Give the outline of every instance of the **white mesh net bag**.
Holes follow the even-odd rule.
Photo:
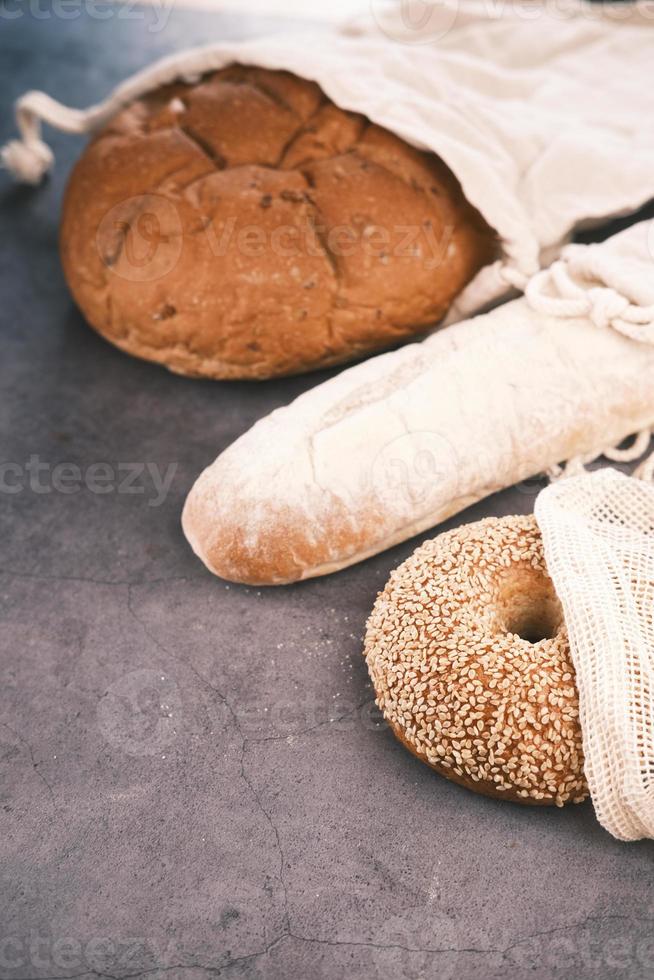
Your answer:
[[[547,565],[563,608],[577,680],[585,762],[585,772],[598,820],[614,836],[625,841],[654,836],[654,485],[608,468],[563,479],[543,490],[536,501],[535,514],[542,532]],[[651,460],[640,470],[643,476],[651,478]]]

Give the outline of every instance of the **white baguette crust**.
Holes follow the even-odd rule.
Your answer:
[[[366,558],[435,525],[478,500],[574,456],[599,451],[654,423],[654,347],[629,340],[609,327],[599,327],[584,319],[559,319],[536,314],[522,298],[487,314],[438,332],[425,341],[370,360],[313,389],[257,423],[202,473],[188,496],[182,523],[190,544],[210,570],[227,579],[254,584],[281,584],[332,572]]]
[[[357,365],[264,418],[222,454],[197,480],[186,502],[182,522],[189,542],[210,570],[227,579],[254,584],[281,584],[332,572],[370,556],[435,525],[491,493],[542,472],[562,461],[599,452],[654,424],[654,222],[642,222],[601,245],[583,250],[573,245],[564,260],[530,282],[526,297],[432,335],[427,340]]]

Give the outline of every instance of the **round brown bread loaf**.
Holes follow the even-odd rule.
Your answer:
[[[485,795],[535,805],[579,803],[589,795],[583,771],[583,754],[575,676],[560,605],[546,569],[540,533],[533,515],[497,519],[491,518],[453,530],[425,543],[392,574],[369,619],[365,641],[365,653],[378,704],[395,735],[414,755],[453,781]]]
[[[318,368],[388,346],[435,325],[470,278],[496,254],[495,238],[480,216],[465,200],[456,178],[436,156],[418,151],[361,116],[339,110],[316,85],[285,72],[233,66],[204,77],[198,84],[169,84],[123,109],[90,143],[72,173],[65,198],[61,234],[62,265],[75,300],[92,326],[119,348],[184,374],[217,378],[264,378]]]

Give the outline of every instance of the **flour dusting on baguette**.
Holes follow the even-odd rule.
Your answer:
[[[496,491],[536,475],[563,460],[610,446],[654,423],[654,346],[635,342],[610,327],[599,327],[587,318],[559,318],[536,313],[522,298],[477,318],[440,331],[423,342],[372,359],[347,370],[260,421],[205,469],[188,496],[182,522],[191,546],[209,569],[224,578],[252,584],[280,584],[332,572],[364,559],[433,526]]]

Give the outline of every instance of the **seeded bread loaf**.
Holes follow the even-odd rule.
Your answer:
[[[365,653],[378,704],[394,734],[412,754],[449,779],[481,794],[525,804],[546,805],[580,802],[588,796],[574,667],[561,607],[545,565],[541,535],[533,515],[489,519],[462,526],[425,543],[393,573],[376,602],[366,628]]]
[[[233,66],[204,77],[196,84],[171,84],[127,106],[92,140],[72,173],[65,199],[61,232],[62,263],[72,294],[91,325],[119,348],[184,374],[217,378],[262,378],[299,372],[341,362],[393,344],[433,326],[480,267],[495,258],[495,238],[481,217],[466,201],[455,177],[436,156],[418,151],[361,116],[338,109],[315,84],[280,71]]]

